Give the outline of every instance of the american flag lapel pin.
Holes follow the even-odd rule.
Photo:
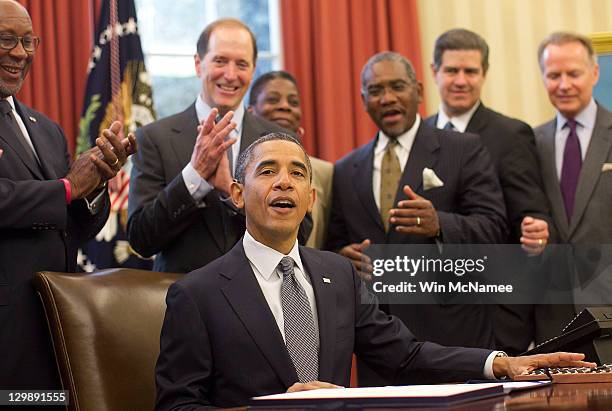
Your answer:
[[[324,283],[331,283],[331,280],[330,279],[326,277],[322,277]]]

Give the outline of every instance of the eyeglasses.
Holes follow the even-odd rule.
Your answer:
[[[20,40],[24,50],[28,53],[32,53],[36,50],[40,43],[40,38],[36,36],[17,36],[10,34],[0,34],[0,48],[10,51],[16,47]]]
[[[401,80],[396,80],[387,85],[379,84],[373,85],[366,88],[365,93],[370,97],[381,97],[385,92],[385,90],[390,89],[392,93],[402,93],[409,89],[411,84],[405,81]]]

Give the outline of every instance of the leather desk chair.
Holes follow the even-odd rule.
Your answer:
[[[70,390],[68,410],[103,411],[130,410],[150,410],[154,408],[155,394],[154,369],[159,351],[159,338],[166,307],[165,298],[168,287],[183,275],[130,269],[110,269],[91,274],[73,274],[49,272],[36,273],[35,284],[44,306],[64,389]]]

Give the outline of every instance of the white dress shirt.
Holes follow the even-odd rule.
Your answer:
[[[215,188],[211,184],[200,176],[189,161],[182,171],[182,175],[186,186],[189,192],[196,202],[201,207],[205,206],[203,200],[206,195]],[[245,111],[242,101],[235,111],[232,121],[236,124],[236,128],[230,132],[229,137],[238,139],[230,148],[232,151],[232,167],[231,174],[234,175],[234,171],[240,149],[241,136]],[[199,124],[207,118],[212,110],[202,99],[200,94],[195,101],[195,107]]]
[[[377,142],[374,151],[374,159],[372,179],[374,198],[378,209],[380,212],[380,188],[382,161],[390,138],[384,134],[383,130],[379,130]],[[418,129],[420,125],[421,119],[419,114],[417,114],[413,126],[403,134],[396,138],[398,143],[395,147],[395,151],[398,158],[402,173],[409,157],[412,146]]]
[[[473,115],[480,105],[480,100],[471,108],[466,112],[458,116],[448,117],[444,111],[442,103],[440,105],[438,111],[436,126],[437,128],[442,129],[446,126],[446,124],[450,121],[456,131],[464,133]]]
[[[579,139],[582,159],[584,161],[595,125],[597,110],[597,106],[593,98],[589,103],[574,119],[577,123],[576,131]],[[570,131],[569,127],[565,127],[568,119],[557,111],[556,131],[555,136],[555,157],[557,176],[560,182],[565,146]]]
[[[281,299],[281,288],[283,280],[283,275],[278,269],[278,265],[285,255],[259,242],[253,238],[247,230],[243,238],[243,245],[246,256],[258,282],[283,338],[285,341],[284,322]],[[299,253],[298,243],[296,239],[293,247],[288,255],[294,260],[295,264],[294,270],[296,279],[304,289],[310,305],[317,334],[318,336],[318,317],[315,297],[310,278],[305,271]]]

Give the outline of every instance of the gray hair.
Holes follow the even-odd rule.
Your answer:
[[[248,146],[239,156],[237,160],[235,174],[235,180],[241,184],[245,184],[245,179],[246,169],[253,159],[253,153],[256,147],[261,144],[270,141],[274,141],[278,140],[283,141],[287,141],[298,145],[304,154],[305,160],[309,175],[310,180],[312,183],[312,166],[309,157],[301,143],[295,138],[288,134],[280,132],[274,132],[261,137]]]
[[[597,57],[594,51],[591,40],[587,37],[577,33],[560,31],[558,32],[554,32],[547,36],[540,44],[538,48],[538,61],[542,72],[544,70],[543,61],[543,55],[547,46],[551,45],[563,45],[575,42],[582,44],[586,51],[589,59],[592,64],[597,64]]]
[[[447,50],[475,50],[480,51],[482,57],[481,64],[484,73],[486,73],[489,67],[489,48],[485,40],[478,34],[469,30],[461,28],[449,30],[440,35],[436,40],[434,48],[433,60],[436,71],[441,67],[443,53]]]
[[[417,83],[416,74],[414,68],[412,64],[407,58],[402,55],[398,53],[389,51],[384,51],[376,54],[370,58],[364,66],[361,72],[361,93],[365,95],[367,91],[365,85],[366,80],[365,79],[366,75],[370,72],[374,64],[384,61],[389,61],[398,62],[404,65],[406,73],[412,84]]]

